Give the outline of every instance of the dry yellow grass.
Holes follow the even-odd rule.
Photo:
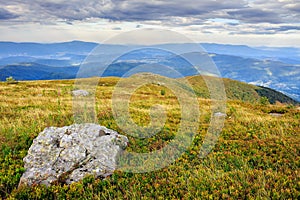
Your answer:
[[[69,187],[56,185],[49,188],[40,187],[16,189],[23,167],[22,159],[25,155],[33,139],[47,126],[65,126],[74,123],[71,91],[77,88],[72,79],[63,81],[46,81],[20,82],[16,84],[0,83],[0,143],[1,151],[0,164],[0,193],[2,198],[21,199],[31,198],[36,199],[48,198],[55,199],[69,199],[76,198],[97,199],[102,198],[149,199],[153,198],[164,199],[217,198],[249,199],[274,198],[295,199],[299,198],[299,186],[300,124],[300,110],[295,107],[282,104],[264,106],[256,102],[252,103],[229,99],[227,103],[227,115],[224,128],[214,149],[206,158],[199,159],[198,155],[210,123],[211,114],[211,100],[203,97],[197,96],[200,112],[198,130],[192,144],[178,160],[166,168],[153,172],[142,174],[134,174],[117,171],[114,175],[103,181],[89,179]],[[137,89],[130,97],[130,115],[135,123],[146,127],[150,121],[150,108],[158,104],[162,105],[166,111],[167,121],[160,133],[153,137],[146,139],[137,139],[129,135],[130,141],[128,151],[137,152],[146,152],[159,150],[171,141],[177,133],[182,110],[178,101],[173,92],[161,85],[149,84]],[[98,123],[126,134],[117,125],[113,117],[112,108],[112,98],[114,87],[120,79],[116,78],[104,78],[99,81],[96,91],[96,108]],[[269,115],[270,111],[283,113],[283,117],[276,117]],[[200,91],[205,91],[200,81],[199,85],[194,85]]]

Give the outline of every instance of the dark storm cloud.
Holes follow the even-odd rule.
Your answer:
[[[300,15],[300,3],[295,0],[234,0],[153,0],[149,1],[141,0],[91,0],[87,1],[75,0],[14,0],[8,1],[0,0],[2,7],[9,6],[21,7],[21,11],[14,14],[5,9],[0,9],[0,19],[8,21],[12,18],[14,23],[17,21],[24,22],[40,22],[54,23],[62,21],[71,25],[73,21],[79,21],[105,19],[110,21],[127,22],[135,22],[138,24],[154,23],[159,25],[174,26],[184,26],[201,25],[206,26],[204,31],[210,31],[209,28],[216,29],[215,25],[212,19],[225,19],[222,23],[227,24],[219,28],[220,31],[230,31],[235,30],[242,33],[248,32],[255,33],[271,33],[284,32],[290,30],[300,30],[295,24],[299,23]],[[263,26],[268,28],[261,28],[256,24],[264,24]],[[235,20],[238,22],[230,23],[230,20]],[[243,24],[242,30],[239,24]]]
[[[50,15],[65,19],[74,20],[83,20],[89,18],[103,18],[113,20],[127,21],[168,20],[169,17],[200,17],[204,15],[213,15],[217,12],[226,9],[238,9],[242,8],[246,5],[244,1],[236,0],[218,2],[213,0],[200,1],[188,0],[158,1],[159,0],[148,2],[150,1],[138,0],[123,1],[117,0],[112,1],[106,0],[101,1],[95,0],[90,1],[63,1],[59,2],[47,1],[42,2],[36,1],[37,4],[46,12]]]
[[[278,32],[282,32],[296,30],[300,30],[300,26],[279,26],[281,27],[273,28],[268,28],[265,30],[272,30]]]
[[[257,4],[244,0],[225,0],[221,1],[213,0],[155,0],[151,1],[139,0],[91,0],[87,1],[73,0],[66,1],[64,0],[26,0],[22,1],[18,0],[12,0],[8,2],[6,1],[2,4],[11,5],[20,5],[27,6],[30,11],[31,9],[31,14],[26,14],[30,17],[37,17],[41,16],[45,18],[49,17],[52,19],[56,18],[66,20],[83,20],[91,18],[102,18],[111,20],[124,21],[168,21],[175,17],[186,18],[193,18],[198,21],[202,21],[212,18],[226,18],[235,19],[243,22],[250,23],[266,22],[271,23],[280,23],[284,20],[278,12],[285,16],[289,14],[288,11],[296,12],[299,11],[300,5],[299,3],[283,3],[276,0],[265,1],[265,3],[261,0],[257,0]],[[7,18],[14,16],[6,12]],[[268,10],[264,10],[265,6],[270,8]]]
[[[237,19],[244,22],[253,23],[267,23],[265,22],[272,23],[282,23],[283,21],[280,17],[276,12],[265,11],[260,9],[248,8],[246,9],[242,9],[234,11],[231,11],[227,12],[230,16],[232,18]]]
[[[270,35],[280,33],[285,33],[289,32],[300,31],[300,26],[286,25],[277,25],[265,26],[261,26],[258,24],[256,25],[243,26],[239,25],[238,27],[234,28],[231,29],[229,34],[233,35],[242,34],[248,34],[265,35]]]
[[[49,16],[53,16],[61,19],[68,20],[83,20],[90,17],[96,17],[98,16],[94,16],[93,8],[92,7],[90,8],[81,7],[81,6],[77,4],[73,4],[70,2],[63,3],[47,2],[46,1],[39,4],[39,5]]]
[[[104,17],[112,19],[121,19],[129,21],[159,20],[166,20],[170,17],[199,17],[210,14],[213,15],[212,11],[213,12],[224,9],[229,9],[240,8],[244,6],[240,2],[242,1],[232,1],[237,3],[221,2],[217,4],[213,1],[192,1],[188,0],[182,1],[161,1],[153,4],[146,1],[129,1],[130,3],[125,4],[122,2],[114,4],[115,5],[108,15],[104,16]]]
[[[6,20],[18,18],[18,15],[12,13],[5,9],[1,8],[0,9],[0,20]]]

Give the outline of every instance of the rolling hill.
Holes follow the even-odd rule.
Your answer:
[[[188,76],[188,80],[193,87],[198,98],[200,114],[198,130],[193,138],[193,142],[178,159],[164,168],[145,173],[133,173],[116,170],[114,174],[103,180],[86,177],[80,182],[69,185],[58,183],[48,187],[36,185],[29,187],[25,186],[18,188],[18,182],[25,169],[23,160],[34,139],[41,131],[50,126],[59,127],[70,125],[74,123],[74,116],[72,90],[77,89],[74,80],[31,81],[22,81],[16,84],[0,83],[0,195],[2,199],[150,199],[159,197],[163,199],[222,199],[226,198],[241,199],[258,199],[271,198],[298,199],[300,195],[297,183],[299,175],[299,137],[300,129],[299,125],[300,111],[297,105],[286,105],[291,103],[287,97],[275,91],[227,79],[222,80],[226,87],[227,98],[225,124],[211,152],[205,157],[198,156],[207,135],[211,122],[212,109],[206,86],[201,76]],[[136,89],[132,95],[129,107],[130,116],[135,123],[140,126],[145,126],[149,123],[151,107],[159,104],[165,108],[167,119],[161,130],[150,138],[141,138],[135,137],[118,126],[113,114],[111,101],[113,92],[116,84],[123,79],[115,77],[100,78],[95,93],[97,123],[119,132],[129,138],[128,151],[139,153],[156,152],[170,143],[178,133],[181,120],[181,106],[174,93],[162,84],[147,84]],[[280,104],[270,105],[260,101],[261,97],[266,95],[278,98],[271,100],[282,101],[287,104]],[[269,113],[277,113],[281,115],[274,116]],[[146,164],[153,165],[150,161]]]
[[[75,78],[81,63],[85,61],[86,66],[94,66],[95,64],[99,67],[91,71],[91,76],[97,76],[98,71],[106,66],[106,60],[113,56],[118,52],[126,51],[127,47],[123,45],[110,45],[106,44],[101,46],[102,50],[100,55],[96,52],[90,53],[99,44],[77,41],[70,42],[49,44],[29,43],[22,43],[0,42],[0,80],[4,82],[7,77],[12,76],[18,80],[25,80],[66,79]],[[299,49],[293,48],[250,47],[241,45],[232,45],[210,44],[205,43],[201,45],[208,53],[205,57],[209,56],[218,68],[222,77],[241,81],[255,85],[271,88],[287,95],[296,100],[300,101],[300,87],[299,83],[300,71],[300,66]],[[109,65],[108,69],[104,72],[103,76],[116,76],[121,77],[128,71],[140,65],[151,64],[165,65],[179,71],[182,76],[190,76],[199,74],[194,68],[181,57],[171,52],[164,51],[163,49],[172,49],[179,52],[183,49],[193,49],[190,44],[163,44],[165,45],[143,46],[134,46],[139,50],[127,53],[119,58]],[[156,68],[155,73],[166,75],[166,71]]]
[[[21,63],[17,64],[14,64],[1,67],[0,68],[0,80],[4,81],[8,76],[11,76],[15,78],[13,79],[20,80],[44,80],[65,79],[70,79],[75,78],[78,70],[78,67],[53,67],[46,65],[35,63]]]

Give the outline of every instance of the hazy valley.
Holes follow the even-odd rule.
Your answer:
[[[125,52],[129,47],[122,45],[109,45],[105,44],[98,46],[98,43],[91,43],[76,41],[72,42],[47,44],[29,43],[16,43],[0,42],[0,80],[4,81],[7,77],[11,76],[18,80],[38,80],[71,79],[76,78],[77,73],[81,64],[90,65],[95,65],[92,60],[93,56],[100,68],[108,67],[102,76],[111,76],[122,77],[126,71],[134,68],[139,65],[144,64],[155,63],[170,66],[177,70],[184,76],[190,76],[199,74],[199,73],[192,68],[191,64],[175,53],[164,51],[164,49],[172,49],[176,52],[180,52],[180,49],[187,49],[191,48],[192,44],[171,44],[148,46],[133,46],[138,50],[131,52]],[[300,70],[300,50],[296,48],[272,48],[262,47],[252,48],[247,46],[210,44],[201,44],[203,48],[204,59],[209,56],[216,65],[220,73],[221,77],[228,78],[271,88],[284,93],[296,100],[300,101],[300,88],[299,84]],[[106,59],[115,55],[117,51],[129,53],[119,58],[112,63],[105,63]],[[92,51],[97,47],[102,49],[101,53],[106,52],[100,55]],[[97,76],[97,70],[90,75]],[[159,75],[159,67],[155,69]],[[207,72],[199,72],[205,76]],[[85,60],[88,56],[91,59]]]

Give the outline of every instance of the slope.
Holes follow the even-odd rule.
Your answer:
[[[255,91],[256,87],[226,79],[224,81],[229,99],[227,103],[227,116],[225,120],[225,125],[214,148],[208,156],[200,159],[198,155],[210,125],[210,101],[200,95],[206,84],[198,77],[189,77],[190,81],[198,92],[201,115],[198,130],[194,138],[193,143],[178,159],[167,167],[152,172],[135,174],[118,170],[111,176],[104,180],[96,180],[88,176],[84,180],[70,186],[59,184],[48,187],[38,186],[17,188],[19,179],[24,171],[22,159],[26,154],[34,138],[45,128],[51,126],[59,127],[69,125],[74,123],[71,92],[74,88],[74,80],[44,81],[32,81],[15,84],[0,83],[0,194],[3,199],[129,199],[209,199],[229,199],[258,199],[271,198],[298,199],[300,195],[297,183],[299,175],[299,127],[300,109],[294,106],[280,105],[263,105],[259,103],[250,101],[257,98],[259,94]],[[112,94],[115,85],[121,78],[100,78],[96,93],[96,110],[98,123],[128,136],[130,143],[127,150],[132,152],[143,153],[156,151],[167,145],[178,132],[180,125],[180,105],[173,93],[162,85],[146,85],[137,89],[132,96],[129,109],[132,118],[138,125],[148,125],[150,117],[149,109],[154,105],[160,104],[166,108],[167,120],[164,126],[157,134],[147,139],[136,138],[120,129],[113,116],[111,102]],[[285,110],[282,117],[274,117],[268,114],[270,110],[277,111]],[[237,100],[247,93],[248,102]],[[166,93],[160,93],[163,88]]]

